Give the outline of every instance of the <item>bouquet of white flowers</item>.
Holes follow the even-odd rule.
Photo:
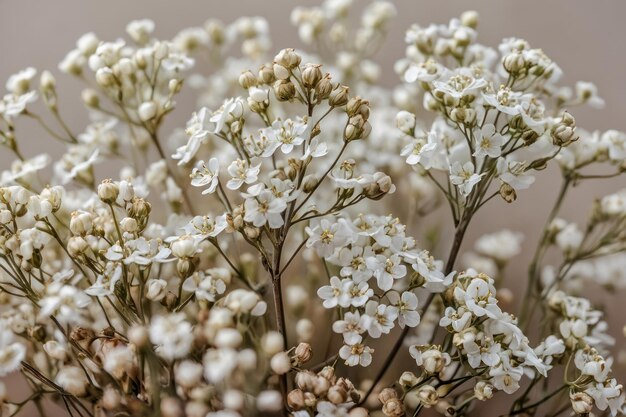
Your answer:
[[[400,81],[394,89],[377,85],[380,69],[373,59],[396,12],[392,3],[379,0],[362,5],[360,20],[351,19],[357,9],[351,0],[327,0],[321,7],[295,8],[291,18],[308,50],[284,49],[273,55],[267,21],[243,17],[227,25],[215,20],[184,30],[168,41],[154,39],[154,22],[140,19],[127,25],[128,40],[102,41],[91,32],[81,37],[58,67],[86,85],[81,95],[90,120],[78,134],[63,118],[55,76],[44,70],[36,87],[33,67],[11,76],[0,104],[0,142],[16,159],[0,176],[0,376],[20,371],[33,392],[10,399],[0,382],[1,416],[17,414],[30,403],[44,416],[46,399],[60,403],[70,416],[232,417],[262,415],[305,417],[417,416],[426,409],[446,417],[486,412],[481,403],[495,398],[489,415],[614,415],[624,412],[625,391],[611,374],[610,337],[602,313],[581,295],[582,285],[592,282],[607,287],[626,286],[626,190],[596,200],[583,227],[559,217],[566,194],[580,182],[618,176],[626,171],[626,134],[615,131],[586,133],[566,110],[578,105],[603,106],[593,84],[579,81],[574,89],[557,85],[562,70],[542,52],[521,39],[507,38],[496,49],[476,43],[478,15],[470,11],[444,25],[411,26],[406,33],[406,55],[394,65]],[[487,203],[518,203],[544,167],[557,163],[563,180],[529,268],[522,308],[514,313],[503,270],[521,251],[522,233],[507,230],[482,236],[470,251],[461,252],[464,236],[476,213]],[[35,123],[63,146],[62,156],[24,155],[18,119]],[[199,107],[183,128],[164,135],[164,125],[187,84],[198,93]],[[439,250],[433,229],[420,219],[442,206],[454,227],[449,249]]]

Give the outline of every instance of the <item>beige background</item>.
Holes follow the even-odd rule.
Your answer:
[[[468,8],[480,11],[479,40],[494,47],[503,37],[514,36],[526,38],[534,47],[540,47],[561,66],[565,73],[564,82],[572,84],[577,80],[595,81],[607,105],[604,110],[582,109],[573,112],[579,125],[589,130],[614,128],[625,130],[626,70],[626,2],[619,0],[595,1],[576,0],[524,1],[493,0],[475,1],[448,0],[396,1],[399,13],[386,44],[378,56],[383,66],[385,84],[392,85],[396,80],[391,68],[393,62],[404,53],[403,32],[412,23],[446,22]],[[202,24],[207,18],[214,17],[229,22],[241,15],[262,15],[270,21],[276,50],[289,46],[299,46],[295,30],[289,22],[290,11],[296,5],[311,5],[319,2],[310,0],[294,2],[285,0],[205,1],[181,0],[167,2],[150,0],[73,1],[69,0],[0,0],[0,78],[2,85],[9,75],[29,65],[42,69],[56,70],[57,64],[82,33],[93,31],[102,39],[112,40],[124,34],[125,24],[131,19],[149,17],[157,23],[157,37],[169,38],[183,27]],[[559,176],[557,170],[547,170],[530,190],[522,193],[518,202],[505,209],[503,202],[495,201],[482,211],[470,229],[469,239],[506,227],[526,233],[525,253],[509,270],[509,278],[518,283],[525,278],[526,264],[540,228],[554,198]],[[583,219],[592,199],[626,185],[624,178],[609,182],[586,184],[577,188],[569,198],[562,215],[571,219]],[[84,114],[78,98],[80,84],[64,76],[57,76],[62,91],[61,108],[75,132],[85,126]],[[609,297],[599,293],[596,299],[607,303],[618,345],[624,344],[620,329],[624,322],[624,310],[615,307],[623,298],[623,293]],[[30,146],[23,149],[27,155],[53,146],[41,131],[25,129]],[[190,100],[174,116],[182,126],[192,108]],[[5,168],[11,159],[6,150],[0,148],[0,168]]]

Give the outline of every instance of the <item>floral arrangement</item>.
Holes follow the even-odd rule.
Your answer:
[[[406,55],[395,64],[399,85],[390,89],[377,84],[381,70],[373,59],[397,11],[389,1],[354,3],[350,0],[327,0],[321,7],[295,8],[291,17],[306,50],[284,49],[274,54],[266,20],[242,17],[227,25],[211,19],[201,27],[187,28],[168,41],[155,39],[152,20],[129,22],[126,40],[102,41],[91,32],[81,37],[58,68],[86,85],[81,97],[89,116],[79,131],[64,122],[59,90],[52,72],[26,69],[10,77],[0,104],[0,143],[16,156],[0,177],[0,376],[20,371],[32,390],[9,398],[5,384],[0,385],[1,415],[14,415],[30,404],[44,416],[46,400],[56,401],[72,416],[233,417],[259,415],[393,417],[431,412],[449,417],[486,412],[482,402],[491,401],[488,415],[615,415],[624,412],[625,391],[611,374],[611,338],[601,312],[584,295],[583,286],[626,286],[626,190],[602,197],[591,207],[587,223],[579,226],[558,216],[566,194],[579,183],[618,176],[626,171],[626,134],[617,131],[585,132],[567,110],[579,105],[603,106],[593,84],[578,81],[574,89],[557,84],[562,71],[545,53],[516,38],[505,39],[496,49],[477,43],[478,13],[468,12],[444,25],[412,26],[405,32]],[[476,213],[486,204],[524,204],[524,192],[549,164],[558,166],[563,182],[530,263],[523,302],[517,311],[505,279],[505,267],[521,250],[522,233],[506,230],[485,235],[463,252],[464,236]],[[59,157],[23,154],[22,124],[33,123],[64,147]],[[183,130],[166,128],[177,97],[190,86],[200,103]],[[436,210],[450,211],[450,226],[434,230],[422,218]]]

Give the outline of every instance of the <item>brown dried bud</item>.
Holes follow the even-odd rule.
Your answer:
[[[327,73],[317,84],[315,87],[315,91],[318,102],[322,100],[327,99],[330,95],[333,89],[333,86],[331,80],[330,74]]]
[[[301,342],[296,348],[294,352],[294,358],[297,365],[301,365],[308,362],[312,357],[312,349],[310,344],[303,342]]]
[[[383,404],[382,411],[385,416],[390,417],[400,417],[405,415],[405,408],[402,402],[399,398],[393,398]]]
[[[359,115],[361,115],[366,121],[369,117],[369,101],[365,100],[358,96],[350,99],[347,103],[346,107],[346,111],[349,117],[353,117]]]
[[[340,404],[345,403],[348,399],[348,393],[344,387],[335,385],[329,389],[327,396],[328,400],[334,404]]]
[[[347,104],[349,99],[349,89],[347,86],[339,85],[330,93],[329,102],[330,106],[335,107],[341,107]]]
[[[398,394],[397,393],[394,389],[390,388],[385,388],[379,393],[378,398],[381,403],[384,404],[392,400],[398,398]]]
[[[279,101],[289,101],[294,98],[296,93],[295,86],[291,81],[285,80],[277,80],[274,84],[273,88],[276,96]]]
[[[502,184],[499,191],[501,197],[508,203],[515,201],[517,197],[515,189],[508,184],[506,183],[502,183]]]
[[[302,80],[305,87],[310,88],[315,88],[318,83],[322,78],[323,74],[322,73],[320,64],[306,64],[304,69],[302,71]]]
[[[299,389],[295,389],[288,393],[287,399],[287,403],[290,408],[295,411],[300,410],[305,407],[305,397],[303,391]]]

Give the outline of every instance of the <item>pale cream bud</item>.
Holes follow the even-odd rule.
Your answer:
[[[148,101],[144,102],[139,106],[138,111],[139,116],[142,121],[148,121],[153,119],[157,116],[158,112],[158,104],[154,101]]]
[[[270,364],[271,368],[276,374],[281,375],[286,374],[291,368],[291,361],[289,355],[285,352],[277,352],[271,359]]]
[[[298,337],[298,340],[305,341],[310,341],[313,336],[315,327],[311,320],[307,319],[300,319],[296,324],[296,333]]]
[[[139,348],[143,347],[148,346],[149,340],[149,335],[148,331],[145,326],[137,325],[133,325],[128,331],[128,337],[129,341]]]
[[[105,88],[115,84],[115,77],[111,69],[107,67],[104,67],[97,70],[95,78],[98,85]]]
[[[66,366],[61,368],[54,381],[62,388],[73,396],[80,397],[86,395],[89,382],[82,368],[74,366]]]
[[[283,66],[288,69],[292,69],[298,66],[301,61],[301,57],[297,54],[293,48],[287,48],[280,51],[274,58],[274,62]]]
[[[84,89],[81,94],[81,96],[82,100],[87,107],[94,108],[98,108],[100,103],[99,98],[97,92],[92,89]]]
[[[258,84],[258,80],[254,74],[249,70],[248,70],[241,73],[238,79],[238,81],[241,87],[245,89],[249,89],[251,87],[256,87]]]
[[[264,336],[262,340],[262,347],[265,353],[269,355],[274,355],[279,352],[283,351],[284,347],[282,335],[276,331],[268,331]]]
[[[119,194],[119,186],[113,182],[109,179],[105,179],[98,187],[97,191],[99,199],[106,204],[112,204],[116,201]]]
[[[44,70],[41,75],[40,80],[40,85],[42,90],[45,91],[51,92],[52,91],[56,88],[56,80],[52,74],[52,73],[46,70]]]
[[[76,211],[71,214],[70,225],[70,231],[75,235],[84,235],[90,233],[92,228],[92,221],[91,214],[87,212],[81,211]]]
[[[269,390],[260,392],[257,398],[256,404],[259,411],[264,412],[276,412],[280,411],[283,407],[283,401],[282,396],[279,391],[272,390]]]
[[[171,248],[172,254],[178,258],[189,258],[194,256],[196,252],[196,247],[194,239],[191,237],[186,235],[179,238],[171,243]]]

